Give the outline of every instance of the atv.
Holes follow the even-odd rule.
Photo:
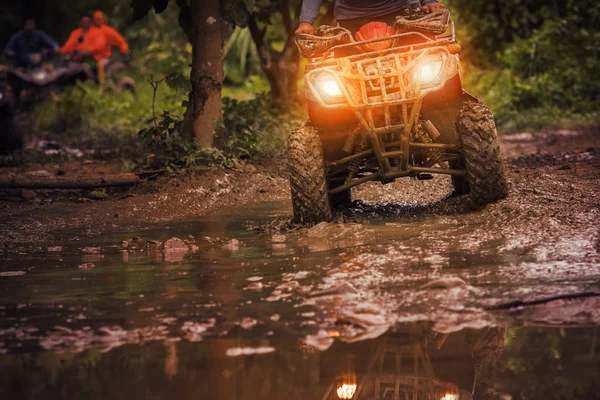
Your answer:
[[[76,81],[86,79],[86,74],[82,65],[76,63],[72,63],[67,60],[60,60],[55,64],[49,63],[48,54],[35,53],[37,54],[32,54],[27,65],[19,67],[12,68],[8,70],[8,82],[15,97],[18,109],[31,109],[37,104],[42,102],[54,94],[59,94],[65,86],[74,85]]]
[[[8,71],[8,81],[14,93],[19,109],[30,109],[54,95],[58,95],[67,87],[75,85],[79,81],[91,80],[98,83],[95,71],[85,64],[74,61],[69,57],[63,57],[52,63],[46,54],[34,54],[30,57],[30,61],[25,67],[13,68]],[[125,68],[125,63],[113,59],[105,66],[105,79],[112,82],[117,89],[130,91],[135,94],[135,82],[130,78],[119,75]]]
[[[290,133],[288,141],[289,172],[295,222],[311,224],[331,220],[333,208],[351,203],[351,188],[370,181],[390,183],[401,177],[431,179],[434,174],[451,175],[455,194],[469,194],[474,205],[483,205],[507,197],[508,190],[500,147],[492,112],[481,100],[470,95],[463,89],[459,57],[460,47],[457,43],[454,24],[447,9],[428,14],[417,11],[397,17],[393,27],[381,22],[372,22],[362,27],[354,39],[352,32],[340,27],[321,26],[311,35],[303,34],[296,36],[296,43],[302,55],[310,60],[305,72],[305,81],[309,121]]]

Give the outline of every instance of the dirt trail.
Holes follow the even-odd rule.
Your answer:
[[[0,254],[25,244],[67,240],[76,240],[113,231],[130,231],[148,228],[155,224],[186,220],[244,204],[286,199],[289,191],[285,175],[285,160],[278,160],[260,165],[254,173],[246,173],[213,169],[194,177],[164,178],[148,182],[126,191],[120,190],[109,191],[106,199],[100,202],[81,199],[87,194],[81,192],[21,191],[0,191],[0,228],[5,234],[0,237]],[[597,230],[600,225],[598,192],[600,188],[600,151],[598,130],[582,131],[561,131],[549,133],[524,133],[502,137],[503,150],[507,161],[511,190],[509,198],[487,207],[485,213],[487,218],[504,221],[508,224],[526,220],[539,222],[522,224],[519,229],[532,229],[531,235],[539,235],[548,230],[562,231],[562,236],[571,236],[596,229],[596,247],[600,249]],[[403,179],[392,185],[373,184],[358,188],[355,197],[370,201],[401,203],[410,207],[386,206],[373,207],[365,204],[361,212],[361,216],[404,218],[415,216],[460,213],[469,211],[467,202],[460,198],[441,201],[449,191],[449,179],[437,178],[425,182]],[[87,167],[98,173],[107,172],[109,166],[72,164],[30,168],[29,173],[43,170],[50,174],[65,173],[69,174]]]

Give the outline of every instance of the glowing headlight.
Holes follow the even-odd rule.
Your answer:
[[[47,77],[47,72],[43,71],[37,71],[33,73],[32,76],[35,81],[40,82],[44,81]]]
[[[457,394],[445,394],[445,396],[440,399],[443,400],[459,400],[460,398],[461,397]]]
[[[442,59],[437,57],[432,59],[426,58],[420,65],[418,69],[415,74],[415,78],[419,81],[421,85],[434,85],[438,83],[441,79],[443,63]]]
[[[343,94],[339,86],[336,81],[332,78],[329,79],[324,81],[321,85],[321,87],[324,93],[328,96],[333,97],[342,96]]]
[[[319,93],[322,97],[326,103],[343,103],[345,99],[344,95],[338,83],[333,75],[328,73],[324,73],[317,77],[316,82],[316,88]]]

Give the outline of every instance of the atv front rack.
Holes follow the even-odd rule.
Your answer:
[[[321,26],[315,30],[314,35],[304,34],[296,35],[295,42],[302,56],[316,63],[335,57],[335,51],[348,50],[353,50],[359,53],[368,53],[373,56],[374,52],[365,51],[365,45],[390,41],[391,45],[386,51],[402,46],[403,39],[411,37],[419,38],[427,42],[441,45],[456,42],[456,38],[454,22],[450,20],[448,11],[438,11],[438,12],[426,15],[421,18],[412,19],[399,16],[394,25],[394,34],[390,36],[356,42],[350,31],[341,27]],[[443,35],[447,30],[450,26],[449,34]]]
[[[418,141],[415,133],[426,125],[431,130],[436,131],[431,122],[419,120],[424,98],[429,94],[440,91],[450,79],[459,74],[460,65],[457,57],[451,50],[456,41],[453,24],[450,20],[450,35],[433,37],[422,32],[406,32],[365,42],[339,44],[328,49],[321,58],[308,66],[305,78],[308,99],[317,103],[321,110],[350,110],[359,124],[358,130],[347,137],[344,149],[349,155],[326,165],[330,171],[343,171],[361,160],[376,159],[377,167],[371,169],[371,174],[364,171],[354,173],[329,192],[333,195],[368,181],[377,180],[387,182],[406,176],[417,176],[422,173],[433,173],[463,176],[467,173],[463,170],[447,168],[447,161],[459,160],[461,150],[457,145]],[[363,44],[390,40],[395,44],[409,41],[410,45],[394,45],[388,49],[333,58],[328,55]],[[321,91],[318,83],[324,79],[334,80],[342,95],[332,99]],[[424,81],[420,76],[423,67],[430,64],[435,65],[434,78],[430,81]],[[414,154],[436,154],[423,163],[414,163]],[[368,147],[360,148],[357,143],[370,143]]]
[[[316,68],[307,73],[306,82],[309,98],[315,101],[324,109],[351,109],[363,131],[369,138],[373,153],[364,153],[361,157],[375,154],[379,165],[379,175],[364,179],[391,179],[421,172],[433,172],[428,168],[409,167],[409,156],[411,149],[421,149],[425,144],[410,142],[411,135],[418,121],[423,100],[426,95],[441,90],[447,81],[458,73],[458,60],[451,54],[446,46],[426,47],[421,45],[380,51],[381,56],[375,57],[370,54],[353,56],[332,60],[329,66]],[[324,97],[317,87],[319,80],[323,75],[334,79],[344,98],[333,103]],[[417,75],[428,61],[435,60],[439,68],[435,82],[424,84]],[[427,148],[439,150],[457,150],[451,146],[436,146],[432,144]],[[336,163],[349,162],[358,158],[355,154]],[[462,171],[445,170],[441,172],[460,175]],[[393,143],[389,144],[382,140],[384,136],[391,138]],[[389,159],[394,159],[398,167],[393,169]],[[364,180],[353,183],[357,185],[365,181]]]

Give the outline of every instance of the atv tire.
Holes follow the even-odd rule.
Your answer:
[[[129,91],[134,97],[136,94],[136,85],[134,80],[128,77],[119,77],[115,82],[116,87],[121,91]]]
[[[14,121],[14,117],[8,114],[6,115],[0,111],[0,155],[8,155],[23,148],[23,141],[19,129]]]
[[[325,171],[325,160],[319,130],[307,124],[291,131],[288,140],[288,157],[291,193],[295,223],[308,224],[314,224],[333,219]]]
[[[505,198],[508,194],[508,185],[506,180],[504,163],[501,154],[498,136],[492,112],[485,104],[478,102],[467,102],[463,107],[458,117],[457,124],[457,130],[462,148],[467,173],[466,180],[472,202],[476,205],[484,205]],[[456,190],[465,192],[465,182],[455,178],[453,182]]]

